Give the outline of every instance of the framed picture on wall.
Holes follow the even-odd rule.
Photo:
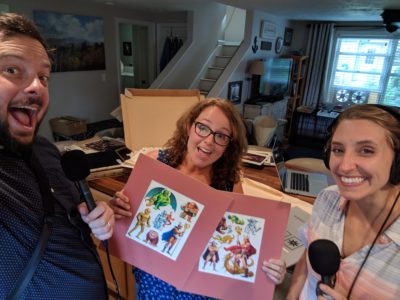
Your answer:
[[[102,18],[94,16],[67,14],[49,11],[33,10],[33,20],[49,43],[49,47],[55,49],[54,54],[54,62],[52,65],[52,72],[84,71],[93,70],[105,70],[104,27],[104,22]],[[74,23],[74,26],[69,25]]]
[[[266,38],[266,39],[270,38],[275,38],[276,34],[276,24],[272,22],[264,20],[262,22],[261,20],[260,37],[262,38]]]
[[[290,46],[292,41],[293,35],[293,29],[291,28],[286,27],[285,30],[284,34],[284,38],[283,45],[286,46]]]
[[[123,42],[123,55],[126,56],[132,56],[132,46],[131,42]]]
[[[231,102],[235,104],[239,104],[241,101],[242,87],[243,81],[233,81],[235,82],[230,82],[228,85],[228,98]]]

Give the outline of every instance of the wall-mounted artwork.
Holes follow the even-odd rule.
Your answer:
[[[286,46],[290,46],[292,41],[293,35],[293,29],[291,28],[286,27],[285,29],[284,36],[284,41],[283,45]]]
[[[228,99],[234,104],[239,104],[241,101],[242,87],[243,81],[236,81],[234,82],[230,82],[228,85]]]
[[[270,38],[275,38],[276,34],[276,24],[272,22],[264,20],[262,22],[261,20],[260,36],[261,38],[272,39]]]
[[[130,42],[123,42],[123,55],[126,56],[132,56],[132,43]]]
[[[55,12],[41,11],[33,10],[33,17],[34,21],[46,39],[50,47],[55,49],[53,57],[53,72],[79,71],[96,70],[105,70],[105,64],[104,38],[103,29],[103,19],[98,17],[66,14]]]

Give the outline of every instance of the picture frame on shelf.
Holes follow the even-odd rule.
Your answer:
[[[288,27],[286,27],[285,30],[284,34],[284,38],[283,45],[286,46],[290,46],[292,41],[293,35],[293,29]]]
[[[276,24],[270,21],[262,20],[261,22],[260,33],[260,37],[263,38],[267,39],[271,39],[275,38],[276,34]]]
[[[233,82],[229,82],[228,85],[228,100],[230,100],[233,104],[237,104],[241,103],[242,88],[243,82],[244,81],[235,81]]]

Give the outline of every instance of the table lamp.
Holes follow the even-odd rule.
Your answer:
[[[261,75],[265,75],[265,71],[264,60],[260,59],[261,60],[255,60],[251,62],[248,69],[248,73],[252,75],[251,92],[250,96],[251,98],[259,96],[260,81]]]

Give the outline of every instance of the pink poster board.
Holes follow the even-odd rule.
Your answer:
[[[213,266],[212,259],[207,260],[206,251],[207,246],[203,246],[203,251],[185,285],[183,290],[194,293],[222,299],[272,299],[275,285],[261,269],[263,260],[271,258],[280,258],[290,209],[290,204],[239,194],[218,191],[222,194],[228,194],[234,196],[234,202],[225,214],[225,227],[230,229],[215,231],[207,244],[209,246],[213,243],[219,245],[219,262]],[[243,247],[246,236],[250,242],[253,248],[245,262],[242,255],[236,249],[239,242]],[[248,265],[247,277],[244,271],[244,263]]]
[[[109,244],[111,254],[173,285],[178,289],[182,289],[194,267],[197,266],[200,255],[223,215],[233,201],[229,193],[222,193],[196,180],[184,175],[180,172],[162,163],[144,155],[140,155],[124,189],[124,193],[130,198],[133,217],[117,220],[114,229],[114,234]],[[168,244],[171,234],[174,229],[183,234],[177,234],[175,242],[170,249],[172,243]],[[142,233],[140,225],[135,228],[138,219],[145,220]],[[186,211],[188,204],[195,205],[195,211]],[[165,216],[172,212],[172,219]],[[146,217],[145,210],[150,209]]]
[[[272,299],[275,285],[261,269],[263,260],[280,257],[291,204],[256,197],[216,190],[191,178],[168,166],[141,154],[124,189],[125,194],[130,198],[133,217],[116,221],[114,235],[110,242],[110,250],[111,254],[173,285],[180,290],[222,299]],[[179,236],[170,253],[168,244],[163,240],[163,236],[180,225],[177,231],[184,234]],[[147,208],[151,210],[149,225],[147,227],[147,217],[142,233],[140,226],[136,226],[139,214],[144,212]],[[171,192],[167,196],[175,196],[164,203],[153,196],[162,193],[166,189]],[[214,246],[218,248],[219,260],[214,265],[212,256],[207,251]],[[196,214],[184,214],[187,203],[196,203]],[[150,230],[159,232],[156,245],[152,236],[147,236]],[[244,256],[240,251],[246,244],[250,252]]]

